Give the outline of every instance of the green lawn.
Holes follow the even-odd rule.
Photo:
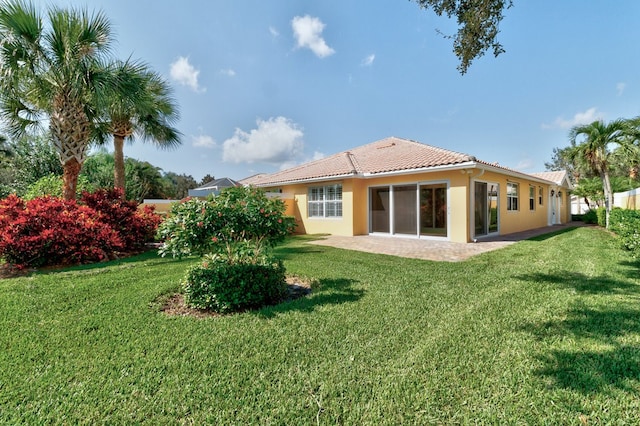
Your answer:
[[[157,298],[175,291],[186,268],[196,260],[159,259],[153,253],[109,264],[40,274],[29,277],[0,280],[0,424],[132,424],[452,424],[640,424],[640,264],[618,248],[609,234],[593,227],[577,229],[524,242],[459,263],[438,263],[347,251],[306,244],[304,238],[292,239],[278,250],[290,273],[319,279],[320,284],[309,297],[257,312],[214,318],[168,317],[159,311]]]

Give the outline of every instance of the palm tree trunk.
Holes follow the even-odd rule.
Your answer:
[[[78,159],[71,157],[67,162],[63,164],[63,198],[66,200],[75,200],[76,196],[78,175],[79,175],[82,165],[76,160]]]
[[[609,228],[610,217],[610,213],[613,206],[613,195],[612,191],[610,178],[607,170],[602,173],[603,188],[605,199],[606,223],[606,228]]]
[[[122,198],[125,199],[125,168],[123,148],[124,144],[124,137],[114,134],[114,185],[116,189],[122,189]]]

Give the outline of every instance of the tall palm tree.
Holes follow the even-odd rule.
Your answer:
[[[146,64],[128,61],[114,63],[113,71],[116,84],[110,94],[104,115],[104,122],[100,125],[103,134],[100,142],[104,142],[105,133],[113,136],[114,150],[114,186],[125,191],[125,166],[123,149],[125,140],[136,136],[145,141],[150,141],[160,148],[173,148],[180,144],[180,133],[172,125],[178,118],[178,107],[172,96],[169,84],[159,75],[151,70]]]
[[[610,212],[613,205],[613,193],[611,187],[610,173],[611,163],[611,155],[615,147],[631,150],[638,133],[637,126],[633,120],[618,119],[608,123],[598,120],[586,125],[579,125],[572,128],[570,132],[570,139],[573,146],[570,155],[572,159],[585,161],[593,173],[601,177],[605,199],[606,217],[606,227],[609,227]],[[585,137],[581,142],[576,142],[579,137]]]
[[[63,166],[63,196],[67,199],[75,198],[78,174],[86,157],[88,145],[92,137],[96,113],[104,93],[113,83],[104,63],[110,48],[111,25],[103,13],[90,13],[83,9],[63,9],[53,5],[47,9],[48,25],[43,24],[44,20],[32,3],[20,0],[1,3],[0,11],[0,115],[8,125],[12,136],[19,136],[39,127],[44,119],[48,119],[49,130]]]

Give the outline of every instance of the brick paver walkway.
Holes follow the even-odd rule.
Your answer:
[[[480,239],[475,243],[461,243],[421,239],[365,235],[352,237],[340,236],[329,236],[310,242],[312,244],[322,245],[345,249],[403,257],[437,261],[448,261],[452,262],[461,261],[478,254],[502,248],[521,240],[548,233],[584,225],[582,222],[572,222],[567,224],[551,226],[517,233]]]

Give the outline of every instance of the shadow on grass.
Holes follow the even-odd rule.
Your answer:
[[[287,246],[283,247],[277,247],[274,251],[278,258],[285,260],[290,259],[295,256],[300,254],[321,253],[323,252],[322,248],[317,246]]]
[[[256,315],[263,318],[272,318],[281,313],[296,311],[303,312],[311,312],[320,306],[341,304],[355,302],[363,297],[365,290],[352,288],[358,281],[350,279],[324,279],[319,281],[319,284],[314,287],[310,295],[273,306],[267,307],[255,312]]]
[[[613,310],[597,310],[581,307],[577,307],[569,311],[566,319],[527,326],[525,329],[541,340],[557,341],[559,337],[574,342],[572,349],[555,349],[547,353],[539,355],[538,359],[545,365],[537,371],[539,375],[553,379],[553,386],[571,389],[586,394],[603,391],[607,387],[615,387],[625,391],[635,391],[640,383],[640,346],[634,346],[620,341],[624,336],[640,334],[640,309],[624,308]]]
[[[542,341],[546,342],[555,348],[536,357],[544,364],[536,373],[552,380],[552,386],[573,390],[585,394],[600,392],[612,387],[631,392],[637,390],[640,385],[640,346],[629,343],[628,337],[637,338],[640,334],[640,304],[618,299],[620,295],[634,296],[640,292],[640,286],[631,282],[605,277],[588,277],[583,274],[565,271],[554,274],[531,274],[518,278],[555,284],[589,295],[616,295],[615,299],[597,309],[578,302],[562,318],[544,322],[526,324],[522,329]],[[604,296],[599,302],[607,302]]]
[[[526,239],[529,241],[543,241],[562,234],[573,231],[573,230],[577,229],[578,226],[571,226],[573,227],[568,227],[555,231],[536,236],[529,238]]]
[[[157,250],[148,250],[148,251],[114,260],[85,264],[69,266],[61,266],[45,267],[34,271],[35,274],[44,275],[59,273],[90,271],[104,268],[131,264],[146,261],[161,263],[165,264],[188,263],[193,261],[194,257],[176,258],[166,257],[164,258],[159,255]]]
[[[516,276],[519,280],[556,284],[560,287],[575,289],[577,292],[587,294],[625,294],[630,295],[640,293],[640,285],[634,283],[616,279],[605,276],[591,277],[579,272],[565,271],[557,271],[559,272],[549,274],[541,273],[535,273]],[[630,278],[636,278],[637,276]]]

